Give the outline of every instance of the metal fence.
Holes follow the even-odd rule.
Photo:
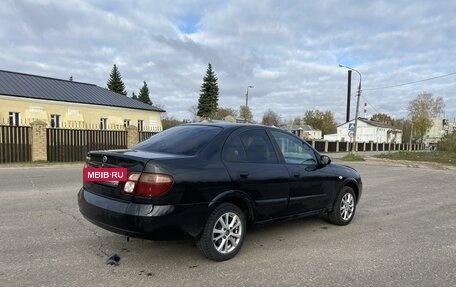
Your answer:
[[[423,150],[426,146],[423,144],[412,144],[412,145],[405,143],[397,144],[399,143],[385,143],[363,142],[357,142],[357,149],[359,152],[368,151],[376,151],[383,152],[396,151]],[[317,151],[322,152],[338,152],[351,151],[353,147],[353,143],[347,142],[331,142],[319,140],[306,140],[310,145],[314,146]]]
[[[5,163],[22,162],[31,161],[31,127],[25,126],[8,126],[0,125],[0,163]]]
[[[128,133],[125,129],[123,131],[80,129],[47,128],[46,132],[47,146],[43,146],[42,150],[46,152],[47,160],[53,162],[61,162],[84,161],[88,151],[95,150],[126,149],[128,141]],[[25,162],[32,160],[32,135],[33,127],[0,125],[0,163]],[[358,147],[358,151],[386,151],[413,150],[420,150],[424,149],[424,144],[411,144],[377,143],[369,142],[367,143],[357,143]],[[319,152],[341,152],[348,151],[352,149],[353,144],[348,142],[330,142],[318,140],[307,140],[307,142],[316,148]],[[157,132],[147,131],[138,132],[138,141],[140,142],[158,133]],[[39,140],[36,149],[33,145],[33,151],[40,150]]]
[[[127,131],[86,130],[65,129],[47,128],[47,155],[48,161],[66,162],[73,161],[84,161],[89,150],[127,149]]]

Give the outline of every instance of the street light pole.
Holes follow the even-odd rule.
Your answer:
[[[357,94],[357,101],[355,113],[355,122],[354,135],[353,141],[352,152],[358,151],[357,150],[357,136],[358,124],[359,106],[361,91],[362,78],[361,73],[357,70],[353,68],[340,64],[339,63],[339,67],[342,67],[351,70],[355,71],[359,76],[359,82]]]
[[[247,85],[246,94],[246,107],[248,107],[248,94],[249,88],[254,88],[254,86],[253,85],[249,85],[248,87]]]

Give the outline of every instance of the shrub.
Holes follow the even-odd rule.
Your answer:
[[[452,133],[445,136],[444,136],[438,144],[438,150],[443,151],[447,151],[456,152],[456,131],[453,131]]]

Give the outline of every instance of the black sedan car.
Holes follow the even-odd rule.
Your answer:
[[[321,155],[307,143],[289,132],[267,126],[224,123],[182,125],[168,129],[127,150],[93,151],[88,153],[86,167],[126,168],[128,175],[127,181],[112,181],[106,182],[84,181],[78,195],[79,209],[85,218],[97,225],[113,232],[129,236],[156,239],[168,238],[172,235],[183,234],[197,241],[197,245],[208,258],[218,261],[230,259],[238,253],[246,236],[247,227],[256,224],[326,213],[330,222],[337,225],[346,225],[353,219],[362,191],[360,174],[351,167],[333,164],[328,156]]]

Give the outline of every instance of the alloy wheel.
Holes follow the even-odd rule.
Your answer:
[[[212,240],[215,247],[217,251],[223,254],[229,253],[236,249],[241,240],[243,230],[242,229],[242,223],[240,218],[234,212],[228,212],[221,215],[216,222],[213,228],[212,236]]]
[[[355,203],[353,195],[350,193],[346,193],[342,198],[340,205],[340,214],[342,219],[346,221],[350,219],[352,217],[354,210]]]

